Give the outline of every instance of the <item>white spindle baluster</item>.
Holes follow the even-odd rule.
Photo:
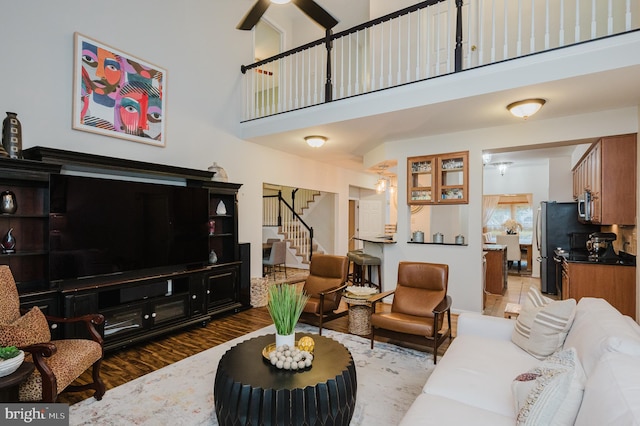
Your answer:
[[[452,31],[451,23],[454,18],[457,14],[451,9],[456,4],[453,2],[447,2],[446,27],[446,32],[447,36],[445,41],[447,49],[446,48],[447,55],[446,72],[451,72],[453,68],[452,65],[452,55],[454,51],[455,41],[455,30]]]
[[[535,46],[535,0],[531,0],[531,26],[530,47],[530,53],[534,53],[536,51]]]
[[[337,79],[337,49],[336,47],[337,43],[333,43],[333,47],[331,50],[333,57],[332,64],[331,62],[332,72],[332,98],[337,100],[337,96],[338,86],[336,79]],[[326,75],[323,80],[324,82],[326,79]],[[325,98],[325,102],[327,101]]]
[[[591,31],[591,39],[595,39],[597,36],[597,32],[596,11],[596,0],[592,0],[592,10]]]
[[[312,74],[312,49],[307,49],[307,69],[305,75],[307,75],[307,96],[305,106],[311,105],[313,101],[312,92],[312,84],[311,80]]]
[[[406,82],[410,82],[411,80],[411,24],[411,14],[407,14],[407,52],[406,75]]]
[[[260,86],[261,106],[260,115],[261,117],[265,115],[266,113],[266,109],[265,88],[265,77],[264,72],[260,72],[260,79],[261,81]],[[263,67],[259,69],[262,71],[264,69]]]
[[[492,20],[491,18],[492,26],[492,32],[491,53],[490,62],[495,62],[496,58],[495,53],[496,55],[496,31],[497,33],[496,25],[495,4],[495,0],[492,0]]]
[[[355,42],[356,49],[356,53],[354,58],[356,62],[355,65],[355,80],[354,93],[359,95],[360,91],[360,47],[359,40],[360,30],[356,34],[356,44]]]
[[[340,39],[340,76],[341,85],[340,83],[340,98],[343,98],[345,93],[344,88],[345,77],[344,74],[344,40],[345,36]]]
[[[580,33],[580,0],[576,0],[576,4],[575,17],[576,20],[574,32],[574,43],[578,43],[579,42],[581,38]]]
[[[416,20],[417,18],[416,27],[416,58],[415,77],[418,81],[421,77],[421,43],[422,25],[422,11],[418,10],[416,13]]]
[[[314,70],[313,75],[316,77],[313,79],[314,87],[314,94],[313,103],[316,104],[318,103],[318,79],[319,75],[318,70],[318,47],[314,47]]]
[[[269,95],[268,96],[268,101],[269,99],[268,105],[269,115],[274,114],[275,104],[275,94],[274,92],[275,88],[273,82],[273,61],[268,63],[268,71],[267,78]]]
[[[518,0],[517,17],[517,35],[516,52],[516,56],[520,56],[522,53],[521,47],[522,41],[522,19],[521,0]]]
[[[431,34],[433,34],[431,27],[432,22],[429,18],[430,15],[429,15],[426,10],[422,12],[425,24],[424,34],[426,42],[424,45],[424,55],[426,60],[424,67],[424,77],[431,77],[431,52],[434,50],[430,48],[436,40],[432,40]]]
[[[295,66],[295,90],[294,103],[294,107],[296,110],[299,106],[299,56],[301,55],[296,55]]]
[[[384,86],[383,81],[384,83],[384,76],[383,78],[384,72],[384,22],[378,25],[380,25],[380,32],[381,30],[380,39],[380,64],[379,89],[382,89]]]
[[[348,46],[348,81],[347,90],[348,96],[351,96],[352,92],[352,63],[353,59],[352,52],[352,42],[350,38],[347,40]],[[347,37],[342,37],[345,38]]]
[[[607,31],[607,35],[609,35],[613,34],[613,9],[612,0],[608,0],[608,20]]]
[[[549,0],[545,0],[545,27],[544,46],[544,50],[549,49],[550,45],[550,23],[549,4]]]
[[[397,47],[396,51],[397,57],[397,63],[396,84],[398,85],[402,83],[401,75],[401,71],[402,67],[401,62],[401,54],[402,50],[401,41],[402,40],[401,33],[402,16],[397,18],[398,22]]]
[[[560,19],[559,40],[559,45],[560,47],[564,46],[564,37],[565,33],[564,26],[565,21],[564,18],[564,0],[560,0]]]
[[[289,83],[289,88],[288,92],[289,98],[289,105],[288,110],[292,110],[294,106],[294,95],[295,97],[294,88],[295,81],[294,78],[294,61],[295,63],[293,56],[290,56],[289,63],[289,75],[288,79]]]
[[[364,35],[363,53],[362,76],[362,88],[363,92],[367,92],[369,88],[368,63],[369,55],[368,57],[369,49],[369,37],[370,29],[366,28],[368,29],[364,29],[363,35]]]
[[[389,29],[388,34],[389,32],[388,49],[388,73],[387,71],[388,82],[387,87],[392,87],[392,52],[392,46],[393,42],[392,37],[393,37],[392,24],[392,20],[389,20]]]
[[[376,40],[375,35],[377,28],[376,26],[370,28],[371,53],[372,51],[371,58],[371,63],[370,90],[376,90],[376,64],[375,45],[376,47],[375,40]]]
[[[508,9],[507,5],[509,0],[505,0],[504,5],[504,33],[503,54],[503,58],[501,59],[508,59],[508,38],[509,40],[508,31]]]

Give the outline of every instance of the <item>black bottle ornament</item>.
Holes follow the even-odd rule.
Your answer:
[[[15,237],[12,235],[13,229],[12,227],[6,234],[0,244],[2,248],[2,252],[5,253],[15,253],[15,249],[16,243]]]
[[[3,123],[2,144],[5,150],[8,154],[10,158],[22,158],[22,143],[21,124],[17,117],[17,114],[12,112],[6,112],[7,116],[4,120]]]

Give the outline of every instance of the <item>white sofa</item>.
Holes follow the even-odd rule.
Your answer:
[[[512,334],[516,321],[465,312],[458,317],[457,336],[436,366],[423,389],[402,420],[401,425],[488,425],[495,426],[516,424],[516,401],[512,389],[514,378],[540,365],[542,361],[535,358],[512,342]],[[576,306],[574,320],[561,349],[574,348],[583,370],[584,393],[575,421],[576,425],[640,425],[640,326],[629,317],[623,316],[603,299],[583,298]]]

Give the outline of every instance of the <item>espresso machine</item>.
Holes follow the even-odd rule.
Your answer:
[[[596,232],[590,234],[586,243],[586,247],[589,253],[589,259],[595,261],[617,259],[618,257],[613,248],[612,242],[616,240],[618,236],[614,233]]]

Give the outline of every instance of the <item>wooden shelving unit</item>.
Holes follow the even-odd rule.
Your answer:
[[[435,155],[411,157],[407,158],[407,173],[408,177],[407,194],[407,204],[412,205],[463,204],[468,204],[468,151]]]

